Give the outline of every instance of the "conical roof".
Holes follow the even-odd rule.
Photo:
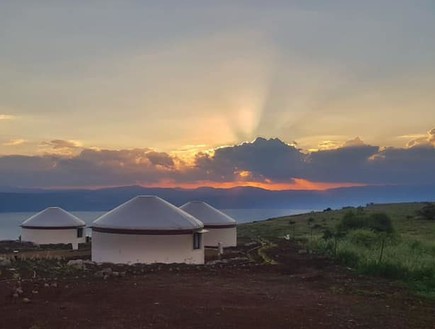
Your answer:
[[[141,195],[134,198],[122,204],[116,208],[103,215],[93,222],[92,229],[99,231],[128,231],[144,231],[140,233],[150,233],[184,231],[196,231],[203,228],[203,224],[195,218],[187,213],[168,202],[156,196]]]
[[[217,209],[206,203],[201,201],[192,201],[187,203],[180,207],[180,208],[196,218],[202,222],[206,228],[209,227],[218,226],[231,227],[236,225],[236,221],[232,218]]]
[[[80,219],[68,212],[58,207],[50,207],[36,214],[24,221],[21,225],[21,227],[28,228],[67,228],[82,227],[86,225],[86,223]]]

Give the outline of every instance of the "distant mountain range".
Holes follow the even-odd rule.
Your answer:
[[[58,206],[71,211],[102,211],[109,210],[139,194],[157,195],[178,206],[192,200],[203,200],[221,209],[308,209],[339,208],[345,206],[352,206],[363,205],[370,202],[381,203],[421,201],[435,201],[435,185],[418,186],[371,186],[333,189],[325,191],[296,191],[292,190],[280,191],[273,191],[251,187],[241,187],[226,189],[211,188],[207,187],[195,189],[165,188],[147,188],[139,186],[131,186],[90,190],[48,190],[38,189],[0,188],[0,212],[15,212],[38,211],[50,206]]]

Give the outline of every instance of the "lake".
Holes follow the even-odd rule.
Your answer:
[[[309,210],[301,209],[297,210],[293,209],[223,209],[222,211],[235,219],[239,224],[276,217],[308,212]],[[0,213],[0,240],[17,239],[20,234],[20,229],[19,225],[25,220],[37,212],[19,212],[17,213]],[[91,224],[98,217],[106,212],[76,211],[72,211],[71,213],[85,221],[87,224]],[[90,231],[89,228],[87,234],[90,235]]]

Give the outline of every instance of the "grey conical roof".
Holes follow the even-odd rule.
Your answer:
[[[203,224],[195,218],[187,213],[168,202],[156,196],[150,196],[145,195],[138,196],[122,204],[116,208],[103,215],[93,222],[92,227],[99,229],[130,230],[152,230],[156,231],[199,230],[203,228]]]
[[[201,201],[192,201],[187,203],[180,207],[180,208],[193,216],[202,222],[206,226],[210,225],[215,226],[222,226],[235,225],[236,221],[232,218],[217,209],[206,203]]]
[[[48,227],[52,228],[73,227],[81,227],[86,225],[86,223],[80,219],[68,212],[58,207],[50,207],[36,214],[24,221],[21,225],[21,227],[42,227],[40,228]]]

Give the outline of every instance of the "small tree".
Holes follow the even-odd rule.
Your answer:
[[[369,228],[376,232],[380,235],[381,239],[381,245],[379,257],[378,263],[382,262],[383,255],[386,239],[394,233],[394,229],[390,218],[387,214],[383,213],[374,213],[369,216],[368,220],[368,224]]]
[[[288,224],[291,226],[292,230],[292,235],[293,239],[295,238],[295,234],[296,222],[293,220],[289,220]]]

